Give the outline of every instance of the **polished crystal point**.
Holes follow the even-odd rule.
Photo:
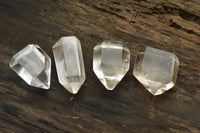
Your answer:
[[[172,53],[157,49],[153,48],[147,47],[145,52],[139,52],[136,57],[134,67],[133,74],[137,79],[139,82],[143,84],[146,89],[154,95],[159,95],[172,88],[175,84],[177,77],[178,69],[179,65],[179,61],[176,55]]]
[[[50,85],[51,66],[51,60],[47,54],[37,45],[33,44],[30,44],[13,56],[10,61],[9,66],[26,82],[31,86],[32,86],[45,89],[49,89]]]
[[[84,82],[86,77],[85,75],[85,71],[83,58],[80,40],[74,36],[70,36],[68,37],[63,37],[52,47],[55,60],[55,61],[59,83],[65,87],[70,93],[74,94],[78,93],[78,92],[80,88]]]
[[[119,42],[113,42],[105,41],[95,46],[93,56],[93,71],[94,71],[96,75],[105,87],[109,90],[113,90],[115,87],[121,80],[125,75],[129,69],[130,59],[130,52],[129,50],[123,43]]]

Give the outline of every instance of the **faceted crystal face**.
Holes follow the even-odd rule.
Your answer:
[[[121,80],[127,72],[129,70],[130,58],[130,52],[128,48],[123,44],[119,42],[113,42],[105,41],[100,44],[99,44],[94,48],[93,61],[93,71],[94,71],[96,75],[105,87],[109,90],[113,90],[115,87]]]
[[[84,82],[86,77],[85,75],[85,71],[83,57],[82,53],[81,44],[79,40],[74,36],[71,36],[67,37],[63,37],[52,47],[55,60],[58,78],[59,79],[59,83],[63,85],[70,93],[75,94],[77,93]]]
[[[143,84],[146,89],[154,95],[159,95],[172,88],[175,84],[177,77],[178,69],[179,65],[179,61],[177,57],[177,56],[172,53],[157,49],[153,48],[147,47],[145,52],[144,53],[142,52],[138,53],[136,58],[135,61],[134,67],[133,74],[137,79],[137,80]]]
[[[9,66],[26,82],[31,86],[38,87],[38,88],[49,89],[50,85],[51,66],[51,60],[49,57],[38,45],[30,44],[13,56],[10,61]]]

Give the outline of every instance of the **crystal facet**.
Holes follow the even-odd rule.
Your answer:
[[[55,61],[59,83],[65,87],[70,93],[74,94],[78,93],[78,92],[80,88],[84,82],[86,77],[85,75],[85,71],[83,58],[80,40],[74,36],[70,36],[68,37],[63,37],[52,47],[55,60]]]
[[[125,75],[129,69],[130,59],[130,52],[129,50],[123,43],[119,42],[113,42],[105,41],[95,46],[94,50],[93,59],[93,71],[94,71],[96,75],[105,87],[109,90],[113,90],[115,87],[121,80]]]
[[[50,85],[51,66],[51,60],[47,54],[37,45],[33,44],[30,44],[13,56],[10,61],[9,66],[26,82],[31,86],[32,86],[45,89],[49,89]]]
[[[179,61],[176,55],[172,53],[157,49],[153,48],[147,47],[145,52],[139,52],[136,57],[134,67],[133,74],[137,79],[139,82],[143,84],[146,89],[154,95],[159,95],[172,88],[175,84],[177,77],[178,69],[179,65]]]

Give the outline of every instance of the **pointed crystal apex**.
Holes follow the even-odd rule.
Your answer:
[[[68,36],[70,37],[63,37],[52,47],[55,60],[55,61],[59,83],[65,87],[70,93],[74,94],[78,93],[79,90],[84,82],[86,77],[85,75],[85,71],[83,57],[82,53],[81,44],[77,37],[73,36]]]
[[[80,82],[73,82],[69,85],[71,85],[72,91],[73,94],[77,94],[79,90],[82,85]]]
[[[179,60],[178,60],[177,56],[172,53],[165,51],[153,48],[147,47],[145,52],[139,52],[136,57],[134,65],[133,74],[140,83],[142,83],[147,90],[154,95],[159,95],[170,89],[174,86],[176,82],[179,64]]]
[[[121,80],[125,75],[129,69],[130,59],[130,52],[129,50],[123,43],[119,42],[113,42],[105,41],[101,43],[94,47],[93,62],[93,70],[96,75],[105,87],[105,88],[109,90],[113,90],[116,86]]]
[[[51,66],[51,60],[47,54],[37,45],[33,44],[30,44],[13,56],[10,61],[9,65],[24,81],[31,86],[32,86],[44,89],[48,89],[50,88],[50,84]]]
[[[115,87],[119,82],[117,79],[112,79],[108,78],[110,79],[105,78],[105,82],[103,82],[103,83],[107,90],[113,90]]]

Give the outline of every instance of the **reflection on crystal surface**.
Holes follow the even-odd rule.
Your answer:
[[[138,53],[136,58],[135,61],[133,73],[136,78],[143,84],[146,89],[154,95],[159,95],[172,88],[175,84],[177,76],[179,64],[179,60],[178,60],[177,56],[172,53],[157,49],[153,48],[147,47],[145,53],[142,52]]]
[[[38,45],[30,44],[13,56],[11,60],[10,61],[10,66],[22,79],[30,85],[36,87],[45,89],[49,89],[50,85],[51,66],[51,60],[49,57]]]
[[[80,88],[84,82],[86,77],[85,75],[85,71],[83,57],[82,53],[81,44],[79,40],[74,36],[71,36],[67,37],[63,37],[53,46],[53,50],[56,66],[59,82],[61,84],[70,92],[73,94],[79,93],[78,92]]]
[[[105,41],[100,44],[99,44],[94,48],[93,61],[93,70],[99,79],[108,90],[113,90],[115,87],[121,80],[127,72],[129,70],[130,58],[130,52],[128,48],[123,44],[119,42],[113,42]]]

